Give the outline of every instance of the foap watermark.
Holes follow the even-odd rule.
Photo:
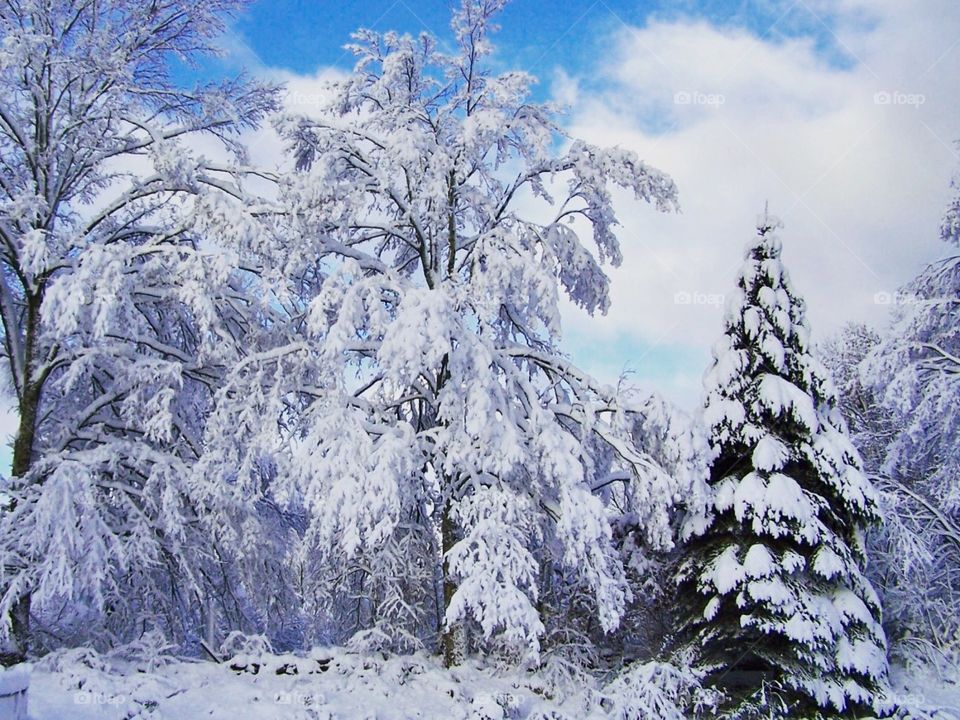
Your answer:
[[[281,705],[300,706],[304,707],[306,706],[323,705],[326,699],[321,695],[314,693],[292,691],[278,694],[276,702]]]
[[[890,91],[885,90],[874,93],[874,103],[877,105],[894,105],[911,106],[917,108],[924,104],[926,100],[925,95],[918,93],[907,93],[899,91]]]
[[[307,93],[294,90],[287,92],[284,98],[285,104],[288,108],[319,108],[324,102],[325,98],[323,94],[319,93]]]
[[[913,691],[895,697],[896,702],[900,705],[907,708],[921,708],[926,705],[928,701],[926,697],[921,693]]]
[[[905,306],[922,304],[923,298],[911,293],[900,291],[893,292],[885,291],[879,291],[873,295],[874,304],[881,305],[901,305]]]
[[[726,297],[722,294],[681,291],[674,294],[674,303],[677,305],[689,305],[706,306],[723,307]]]
[[[73,699],[74,704],[83,705],[94,705],[98,706],[109,705],[116,706],[125,703],[127,699],[125,695],[116,695],[100,692],[84,691],[80,691],[74,694]]]
[[[675,93],[673,99],[675,105],[697,105],[717,107],[725,104],[725,96],[718,93],[706,93],[698,91],[692,91],[682,90]]]

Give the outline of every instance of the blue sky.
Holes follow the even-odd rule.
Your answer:
[[[809,43],[809,51],[826,70],[843,73],[856,66],[859,60],[838,35],[840,23],[852,23],[865,30],[874,22],[867,7],[839,15],[831,5],[771,0],[678,2],[659,1],[571,0],[561,5],[541,0],[515,0],[502,12],[494,62],[501,68],[521,68],[542,78],[536,92],[540,99],[555,97],[557,75],[576,78],[580,93],[585,88],[597,96],[616,91],[619,81],[604,68],[622,51],[622,39],[655,25],[703,23],[721,33],[740,33],[776,48],[798,41]],[[229,73],[241,66],[284,71],[307,78],[327,66],[348,71],[354,60],[342,47],[356,27],[416,33],[425,31],[446,39],[451,0],[377,0],[349,3],[312,2],[305,0],[258,0],[236,19],[227,43],[228,56],[204,68],[210,74]],[[697,378],[709,359],[708,342],[684,342],[684,338],[661,340],[622,330],[606,333],[600,346],[583,318],[568,329],[568,347],[577,360],[604,379],[613,382],[622,370],[633,371],[632,378],[647,386],[661,386],[664,392],[690,407],[697,402]],[[670,134],[678,128],[671,109],[655,101],[636,103],[630,110],[632,123],[653,136]],[[656,55],[656,49],[640,43],[639,54]],[[742,219],[743,233],[749,233],[751,214]],[[705,51],[696,61],[708,65],[713,61]],[[720,313],[714,313],[714,326],[719,333]],[[690,47],[690,54],[696,56],[698,48]]]
[[[625,26],[642,27],[652,19],[702,18],[719,27],[743,27],[755,35],[775,41],[800,36],[812,37],[824,58],[839,65],[848,65],[855,61],[836,41],[833,31],[834,19],[830,12],[812,11],[803,3],[768,0],[679,0],[647,0],[631,2],[620,0],[569,0],[559,3],[536,0],[515,0],[503,10],[497,40],[499,61],[513,68],[521,68],[537,75],[549,75],[559,67],[571,72],[590,68],[608,49],[608,37]],[[428,32],[445,39],[452,0],[373,0],[339,3],[310,0],[256,0],[233,21],[233,30],[264,65],[306,75],[322,65],[350,69],[352,56],[342,49],[351,33],[359,27],[413,33]],[[230,70],[231,59],[224,63],[212,63],[206,71],[214,73]]]

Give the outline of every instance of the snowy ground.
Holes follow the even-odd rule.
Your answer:
[[[910,671],[894,666],[891,670],[891,680],[901,699],[907,706],[927,709],[938,720],[960,720],[960,680],[954,672],[949,677],[931,667],[923,669],[918,668]]]
[[[227,664],[166,658],[147,663],[106,657],[79,648],[50,655],[33,668],[30,695],[31,720],[252,720],[402,720],[413,718],[505,720],[509,718],[571,720],[625,719],[684,720],[675,707],[677,680],[665,666],[650,664],[624,682],[624,678],[603,684],[565,674],[560,664],[539,675],[497,670],[471,663],[448,672],[434,658],[421,655],[394,657],[319,649],[304,656],[263,654],[239,656]],[[960,689],[935,674],[899,671],[894,676],[900,697],[929,714],[910,714],[902,717],[960,720]]]
[[[134,662],[126,667],[82,650],[65,653],[34,668],[30,692],[30,716],[35,720],[129,720],[144,718],[169,718],[173,720],[273,720],[279,718],[295,720],[442,718],[452,720],[459,718],[526,718],[609,717],[596,696],[596,712],[581,716],[591,693],[576,692],[560,698],[548,680],[507,673],[499,674],[470,664],[452,671],[444,671],[434,659],[421,656],[397,657],[365,656],[316,650],[309,657],[267,656],[266,665],[249,665],[246,673],[210,662],[177,661],[150,668]],[[573,715],[563,711],[564,704],[577,711]]]

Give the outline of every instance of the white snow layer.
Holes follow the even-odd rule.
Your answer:
[[[631,664],[606,685],[567,667],[547,665],[536,674],[515,670],[498,670],[472,661],[451,670],[442,669],[437,658],[421,655],[391,657],[355,654],[338,649],[315,649],[305,656],[283,655],[238,656],[226,664],[168,659],[155,663],[109,661],[87,649],[56,652],[34,668],[30,691],[31,720],[277,720],[367,720],[406,720],[412,718],[447,720],[493,720],[547,718],[558,720],[607,720],[614,718],[682,720],[681,700],[695,682],[690,672],[657,662]],[[247,666],[242,672],[233,671],[230,666]]]

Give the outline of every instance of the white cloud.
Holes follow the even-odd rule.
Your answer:
[[[653,22],[642,28],[620,28],[591,82],[559,74],[555,95],[571,106],[570,133],[598,144],[621,144],[674,177],[680,189],[682,215],[662,216],[625,198],[622,204],[624,266],[613,272],[613,306],[607,318],[589,319],[570,307],[566,311],[567,323],[576,339],[575,354],[587,367],[596,364],[590,353],[616,337],[616,352],[629,355],[631,342],[641,354],[657,343],[704,355],[721,329],[721,314],[709,297],[731,292],[742,250],[753,234],[753,221],[766,202],[784,221],[784,258],[798,291],[807,298],[816,337],[821,338],[851,319],[884,320],[886,308],[873,302],[875,293],[895,289],[943,251],[936,239],[939,219],[949,194],[948,182],[959,161],[950,141],[960,137],[960,106],[955,85],[960,73],[960,5],[932,0],[907,4],[886,0],[849,0],[831,7],[838,13],[836,44],[858,60],[846,69],[826,62],[809,39],[766,41],[744,30],[722,29],[700,21]],[[675,376],[664,391],[689,404],[694,383]],[[677,293],[690,295],[691,302],[677,305]],[[650,129],[650,117],[658,118],[658,127]]]

